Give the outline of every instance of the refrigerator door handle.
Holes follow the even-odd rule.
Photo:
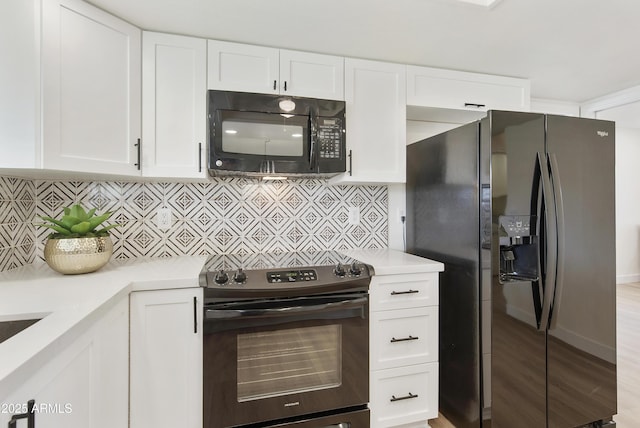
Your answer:
[[[549,154],[549,160],[551,176],[551,181],[553,188],[556,215],[557,233],[557,262],[555,272],[555,289],[549,316],[549,329],[555,329],[557,322],[557,316],[560,305],[564,279],[565,244],[564,233],[565,228],[564,215],[564,210],[562,190],[557,160],[555,154]]]
[[[556,281],[555,273],[557,262],[556,216],[551,183],[549,165],[547,157],[544,153],[538,152],[537,159],[541,172],[543,192],[544,215],[542,221],[546,224],[543,231],[545,235],[541,241],[541,251],[544,255],[545,259],[545,272],[540,272],[540,277],[543,282],[543,300],[541,318],[538,330],[543,331],[547,330],[549,324],[549,320],[553,297],[555,293]]]
[[[537,273],[538,279],[532,283],[532,295],[537,328],[540,327],[542,316],[542,296],[544,296],[544,290],[542,272],[542,263],[541,265],[542,256],[541,252],[544,244],[544,238],[540,233],[543,223],[542,216],[543,202],[541,175],[541,163],[538,156],[536,155],[532,185],[530,212],[531,217],[536,219],[534,225],[532,225],[532,232],[539,237],[538,242]]]

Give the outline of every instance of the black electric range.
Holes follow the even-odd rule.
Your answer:
[[[335,251],[261,253],[214,255],[208,259],[200,276],[200,285],[205,288],[204,293],[205,301],[252,298],[289,297],[351,291],[367,291],[370,280],[374,273],[371,266]]]

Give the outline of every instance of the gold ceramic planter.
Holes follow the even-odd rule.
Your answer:
[[[48,239],[45,245],[44,252],[44,257],[48,265],[54,270],[63,274],[77,274],[93,272],[104,266],[109,260],[112,254],[113,246],[110,236],[105,237],[92,237],[78,238],[56,239]]]

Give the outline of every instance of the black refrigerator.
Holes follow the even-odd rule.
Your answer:
[[[444,262],[445,269],[440,278],[439,383],[439,410],[458,428],[558,428],[616,426],[613,417],[617,411],[616,380],[616,350],[614,122],[520,112],[490,111],[485,118],[407,146],[407,194],[406,252]]]

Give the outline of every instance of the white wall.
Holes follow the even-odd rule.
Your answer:
[[[612,120],[616,122],[616,269],[617,283],[640,282],[640,134],[640,101],[619,106],[596,112],[596,117],[600,119]]]

